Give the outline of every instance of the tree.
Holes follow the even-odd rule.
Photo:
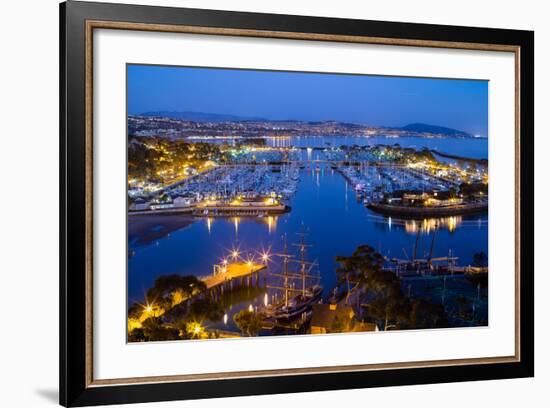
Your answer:
[[[369,245],[360,245],[350,257],[337,257],[336,259],[341,265],[337,270],[341,281],[353,282],[355,286],[352,290],[358,293],[357,300],[360,296],[367,301],[365,305],[368,315],[377,322],[378,326],[388,330],[394,328],[423,328],[440,327],[447,324],[447,317],[443,307],[432,303],[426,300],[410,300],[402,291],[400,278],[392,271],[383,269],[384,258]]]
[[[184,276],[176,274],[164,275],[157,278],[153,287],[147,291],[147,299],[159,303],[164,303],[169,308],[173,306],[172,301],[174,296],[177,292],[180,301],[203,292],[206,288],[206,284],[194,276],[190,275]]]
[[[348,285],[348,299],[352,292],[360,288],[366,284],[369,276],[381,270],[383,265],[383,257],[371,247],[367,245],[358,246],[351,256],[347,257],[337,255],[336,260],[341,266],[336,269],[340,283],[345,283]],[[350,284],[354,284],[353,288],[349,287]]]
[[[482,251],[478,252],[473,255],[473,265],[477,267],[486,267],[488,263],[488,258],[486,253]]]
[[[179,331],[175,328],[169,327],[164,325],[161,319],[156,317],[152,317],[147,319],[142,323],[143,327],[142,328],[145,341],[156,341],[175,340],[179,339]],[[141,330],[139,329],[135,329],[132,333],[136,330]]]
[[[411,303],[410,314],[408,321],[410,330],[411,329],[440,328],[449,326],[447,316],[442,305],[433,303],[422,299],[416,299]]]
[[[234,322],[239,328],[243,334],[250,337],[257,336],[261,328],[261,324],[263,320],[264,316],[262,314],[256,313],[246,310],[242,310],[233,316]]]
[[[468,300],[465,296],[461,295],[460,295],[455,298],[455,301],[458,307],[458,316],[461,318],[465,319],[468,306]]]
[[[477,272],[475,273],[470,273],[466,275],[468,280],[474,287],[487,288],[488,286],[488,273],[486,272]]]

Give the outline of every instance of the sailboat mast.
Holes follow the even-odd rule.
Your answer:
[[[416,238],[415,243],[412,260],[415,261],[417,257],[417,251],[420,234],[420,229],[419,227]]]
[[[306,277],[307,273],[306,268],[307,264],[306,259],[306,248],[311,245],[306,244],[305,240],[305,236],[308,234],[304,232],[303,225],[302,230],[298,234],[300,237],[300,244],[293,244],[300,248],[300,271],[302,283],[302,295],[305,299],[306,293]]]
[[[283,252],[285,256],[283,258],[283,263],[284,287],[285,289],[284,293],[285,307],[289,308],[288,307],[288,296],[289,292],[288,273],[288,259],[286,235],[285,234],[284,243],[284,247]]]
[[[438,224],[436,223],[432,238],[430,249],[430,251],[428,261],[431,263],[432,258],[436,234],[437,234]]]
[[[301,267],[302,287],[302,295],[305,299],[305,274],[306,276],[305,269],[305,250],[306,252],[304,238],[305,234],[303,232],[301,235],[301,245],[300,249],[301,255]]]

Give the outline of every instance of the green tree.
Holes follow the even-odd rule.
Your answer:
[[[369,276],[381,270],[383,265],[384,258],[371,247],[367,245],[361,245],[354,251],[352,255],[347,257],[343,256],[337,256],[336,261],[341,264],[336,270],[340,284],[346,283],[348,287],[348,297],[355,291],[366,285]]]
[[[263,320],[264,316],[262,314],[256,313],[246,310],[242,310],[233,316],[234,322],[239,328],[243,334],[250,337],[257,336],[261,328],[261,324]]]

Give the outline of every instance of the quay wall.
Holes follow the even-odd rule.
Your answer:
[[[450,216],[477,213],[487,211],[488,207],[488,202],[482,203],[473,203],[460,205],[441,207],[415,207],[401,206],[386,204],[379,204],[373,203],[368,205],[367,207],[372,210],[387,215],[392,215],[411,218],[422,217],[427,217]]]
[[[188,214],[196,216],[221,217],[226,216],[254,216],[262,214],[269,215],[282,214],[290,211],[291,207],[286,205],[279,205],[277,206],[245,206],[241,207],[229,206],[220,206],[198,207],[194,206],[186,207],[178,207],[154,210],[132,211],[128,211],[128,216],[160,214]],[[203,214],[205,210],[209,210],[207,214]]]
[[[195,208],[194,215],[197,216],[217,217],[232,216],[255,216],[263,214],[267,215],[274,214],[281,214],[290,211],[290,207],[285,205],[279,205],[277,206],[245,206],[241,207],[227,206],[211,206],[204,208]],[[205,210],[209,210],[207,214],[204,213]]]

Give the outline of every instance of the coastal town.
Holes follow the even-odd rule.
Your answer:
[[[445,226],[452,233],[460,223],[465,226],[472,222],[461,217],[486,213],[488,206],[488,163],[486,159],[461,156],[434,149],[401,146],[400,137],[436,138],[465,136],[459,133],[432,133],[439,131],[399,130],[347,126],[332,122],[310,124],[287,122],[275,124],[258,121],[236,122],[195,122],[157,116],[130,116],[128,142],[128,208],[129,226],[142,219],[162,221],[163,217],[177,216],[191,223],[205,219],[210,233],[214,219],[238,223],[265,220],[271,234],[274,221],[295,214],[294,201],[306,182],[320,183],[321,177],[330,177],[350,190],[355,202],[367,216],[377,217],[391,229],[401,226],[413,238],[414,246],[399,255],[388,255],[382,246],[374,250],[374,243],[366,242],[331,256],[337,266],[330,272],[334,277],[329,287],[324,281],[319,262],[309,256],[314,246],[309,242],[311,225],[303,225],[278,237],[277,248],[244,246],[236,238],[210,264],[208,269],[189,274],[170,273],[158,276],[143,298],[130,303],[128,315],[128,335],[130,341],[202,339],[284,334],[316,334],[485,325],[487,321],[487,256],[483,247],[469,260],[459,259],[450,247],[445,254],[435,253],[437,231]],[[283,141],[298,134],[319,136],[351,134],[364,138],[365,144],[339,144],[331,139],[320,146],[303,146]],[[389,141],[384,144],[370,142],[384,131]],[[131,248],[129,255],[130,260],[137,251]]]
[[[319,171],[326,166],[337,171],[348,180],[364,203],[375,211],[387,214],[410,216],[456,215],[486,210],[488,201],[488,161],[446,155],[426,149],[403,148],[397,143],[390,145],[328,147],[323,148],[273,147],[265,146],[265,139],[247,139],[234,143],[213,144],[182,139],[170,139],[146,136],[131,136],[129,144],[129,172],[128,189],[130,214],[142,214],[147,211],[166,212],[188,212],[197,215],[237,215],[244,214],[261,216],[288,211],[285,203],[296,192],[300,169]],[[312,158],[314,149],[317,156]]]

